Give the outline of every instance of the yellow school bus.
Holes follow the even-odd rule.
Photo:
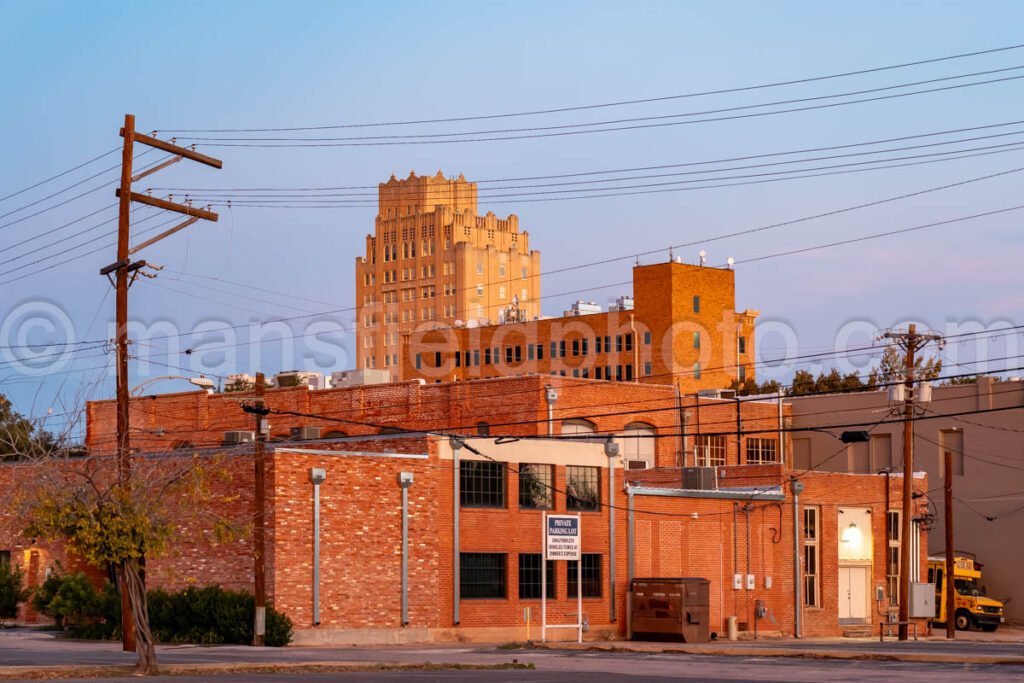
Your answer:
[[[962,556],[954,556],[954,585],[956,592],[954,622],[957,630],[967,630],[976,626],[987,632],[994,632],[1004,620],[1002,602],[986,597],[982,594],[983,590],[979,584],[982,565],[971,558]],[[946,610],[945,557],[928,557],[928,582],[934,584],[936,593],[934,622],[946,623],[947,617]]]

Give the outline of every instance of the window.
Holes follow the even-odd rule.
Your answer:
[[[601,337],[595,337],[594,341],[595,353],[599,355],[602,351]]]
[[[505,277],[506,275],[506,268],[505,264],[499,264],[499,277]]]
[[[581,355],[585,356],[588,355],[588,339],[583,337],[580,341],[581,351]]]
[[[740,336],[738,339],[738,354],[742,354],[746,353],[746,341],[744,336]]]
[[[506,297],[506,290],[504,286],[500,286],[499,289],[499,299],[504,300]]]
[[[726,437],[721,435],[696,436],[696,450],[697,448],[696,460],[697,466],[711,467],[712,466],[724,466],[726,463]]]
[[[460,595],[462,599],[502,599],[506,597],[506,555],[499,553],[460,553]]]
[[[580,355],[580,346],[579,339],[572,339],[572,357],[576,357]]]
[[[622,335],[616,335],[616,352],[623,352],[623,339]]]
[[[418,353],[417,353],[415,357],[415,368],[419,371],[422,367],[422,354]]]
[[[701,379],[701,366],[699,361],[694,363],[693,370],[693,379]]]
[[[633,348],[633,337],[632,333],[630,333],[625,335],[625,349],[627,352],[631,352]]]
[[[524,509],[553,509],[553,465],[521,463],[519,467],[519,508]]]
[[[594,434],[596,431],[596,425],[591,421],[583,419],[572,419],[563,421],[561,430],[561,434]]]
[[[477,262],[476,267],[476,271],[478,275],[482,275],[484,271],[483,264],[482,262]]]
[[[541,563],[542,554],[519,554],[518,558],[519,568],[519,599],[540,599],[542,578]],[[556,561],[547,559],[546,576],[546,597],[553,600],[556,596]]]
[[[700,299],[699,295],[693,295],[693,313],[700,313]]]
[[[747,464],[761,464],[777,462],[777,440],[769,438],[756,438],[748,437],[746,440],[746,460]]]
[[[490,425],[486,422],[478,422],[476,426],[477,436],[490,436]]]
[[[651,376],[653,373],[653,366],[651,362],[644,362],[644,372],[645,376]]]
[[[601,568],[602,562],[602,554],[581,554],[581,562],[567,562],[567,592],[569,599],[577,596],[577,572],[579,565],[582,565],[582,597],[601,597],[602,593]]]
[[[695,331],[693,334],[693,349],[701,349],[701,340],[699,331]]]
[[[652,336],[650,331],[645,331],[643,337],[645,346],[646,345],[650,345],[652,342]]]
[[[460,502],[462,506],[469,507],[500,508],[505,506],[505,467],[503,463],[484,461],[461,461],[460,466]]]
[[[901,511],[888,511],[887,516],[886,578],[886,584],[890,605],[897,605],[899,600],[900,547],[901,521]]]
[[[529,361],[535,360],[535,348],[533,344],[529,344],[527,347],[527,357]]]
[[[523,279],[527,279],[528,275],[528,269],[526,268],[522,268],[521,271],[521,278]]]
[[[544,347],[542,343],[538,343],[536,346],[536,354],[537,360],[544,360]]]
[[[558,345],[559,349],[559,357],[564,358],[566,355],[566,344],[565,340],[561,340]]]
[[[655,439],[656,431],[653,425],[638,422],[626,425],[623,436],[618,440],[620,444],[622,459],[624,466],[629,467],[632,461],[642,461],[646,463],[646,467],[655,467]]]
[[[600,471],[598,467],[584,466],[566,466],[566,510],[595,511],[600,508]]]
[[[484,292],[484,288],[482,284],[477,284],[476,287],[476,293],[478,296],[482,296]]]
[[[804,605],[809,606],[821,606],[820,585],[820,554],[819,550],[820,534],[820,508],[816,506],[806,506],[803,511],[804,571]]]

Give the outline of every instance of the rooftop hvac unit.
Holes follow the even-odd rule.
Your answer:
[[[713,467],[684,467],[682,479],[683,488],[689,490],[717,490],[717,468]]]
[[[253,431],[228,431],[224,433],[223,444],[232,445],[237,444],[250,443],[254,441],[255,436]]]
[[[736,394],[735,390],[727,389],[704,389],[697,392],[698,396],[702,398],[723,399],[731,399],[735,398]]]
[[[321,439],[320,431],[320,427],[305,426],[307,427],[294,427],[290,429],[291,436],[291,440],[300,441]]]

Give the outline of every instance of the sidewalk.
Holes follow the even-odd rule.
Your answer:
[[[371,647],[321,647],[255,648],[240,646],[159,645],[158,662],[165,673],[217,674],[275,670],[345,671],[464,668],[511,668],[541,664],[547,658],[588,652],[828,659],[850,659],[919,662],[1024,665],[1024,629],[1009,629],[993,634],[958,632],[956,641],[946,641],[943,634],[915,641],[833,638],[726,641],[698,644],[621,641],[503,645],[453,643]],[[0,630],[0,678],[32,678],[127,673],[136,660],[134,653],[121,652],[119,643],[65,640],[50,633],[24,629]]]

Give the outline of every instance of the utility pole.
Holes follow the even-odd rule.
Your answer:
[[[265,427],[267,411],[265,404],[265,380],[263,372],[257,372],[255,383],[255,399],[254,403],[255,435],[254,451],[255,455],[255,522],[253,535],[255,615],[253,646],[264,647],[265,641],[266,588],[265,583],[265,449],[266,431]]]
[[[946,634],[946,639],[955,639],[955,594],[954,571],[954,529],[953,524],[952,453],[947,449],[944,454],[945,496],[945,566]]]
[[[128,488],[130,483],[131,464],[128,371],[128,292],[140,269],[147,265],[145,261],[131,261],[131,256],[138,251],[187,227],[201,218],[215,222],[219,217],[214,213],[132,192],[132,183],[185,158],[217,168],[222,168],[222,161],[135,131],[135,116],[127,113],[120,134],[123,138],[121,180],[116,194],[119,199],[117,261],[101,269],[100,274],[109,278],[114,273],[116,333],[117,374],[116,383],[116,419],[117,437],[116,455],[118,486]],[[188,220],[135,247],[130,249],[130,214],[132,201],[188,215]],[[133,176],[134,146],[136,142],[168,152],[175,157]],[[121,580],[123,651],[136,651],[134,626],[128,589]]]
[[[886,332],[881,337],[895,340],[905,350],[905,391],[903,411],[904,417],[902,511],[901,517],[898,640],[907,641],[909,634],[909,613],[911,560],[910,556],[912,525],[913,475],[914,393],[916,353],[930,341],[941,341],[941,336],[934,334],[918,334],[915,324],[910,324],[907,332]]]

